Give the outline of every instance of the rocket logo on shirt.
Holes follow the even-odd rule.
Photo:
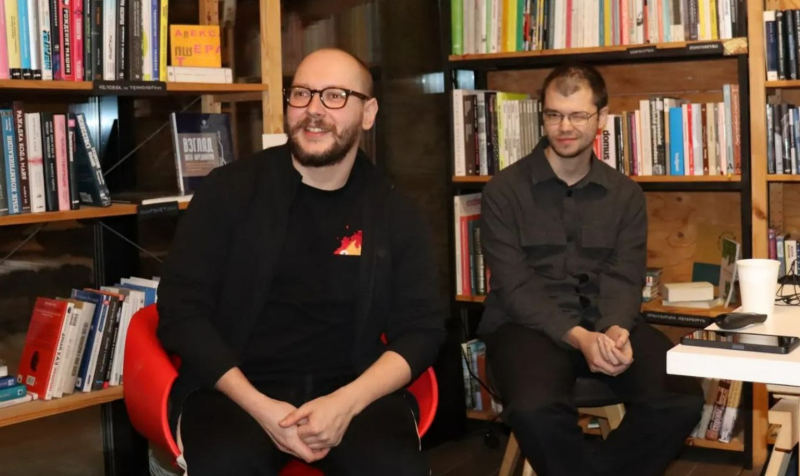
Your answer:
[[[342,238],[340,247],[334,251],[334,255],[355,256],[361,256],[362,240],[362,231],[360,230],[349,237]]]

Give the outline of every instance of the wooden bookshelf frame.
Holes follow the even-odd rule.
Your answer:
[[[49,401],[37,400],[8,407],[0,408],[0,427],[8,426],[50,416],[86,408],[116,401],[123,399],[123,386],[116,386],[84,393],[79,392]]]

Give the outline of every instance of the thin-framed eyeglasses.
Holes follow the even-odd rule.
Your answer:
[[[570,123],[574,126],[582,126],[587,124],[590,118],[599,113],[599,111],[594,113],[580,112],[575,112],[566,116],[560,112],[554,111],[545,111],[543,114],[543,120],[546,125],[558,125],[563,121],[564,117],[568,117]]]
[[[319,94],[322,104],[329,109],[340,109],[346,106],[350,96],[365,100],[372,99],[368,95],[352,90],[334,87],[325,88],[320,90],[296,86],[284,89],[285,96],[289,106],[299,108],[307,107],[315,94]]]

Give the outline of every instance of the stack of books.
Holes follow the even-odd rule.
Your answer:
[[[659,290],[660,280],[662,272],[662,268],[648,268],[646,274],[646,280],[642,296],[644,302],[648,302],[659,296]]]
[[[681,283],[667,283],[662,286],[663,305],[665,306],[697,308],[702,309],[709,309],[717,306],[722,305],[722,299],[714,296],[715,291],[715,287],[712,283],[706,282],[685,282]]]

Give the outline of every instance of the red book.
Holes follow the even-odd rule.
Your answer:
[[[54,126],[54,136],[56,164],[58,207],[59,211],[69,211],[71,208],[70,185],[69,166],[69,154],[67,138],[68,130],[67,131],[66,116],[63,114],[53,114]]]
[[[33,310],[30,324],[28,329],[18,372],[18,381],[26,386],[29,393],[36,394],[39,399],[51,400],[59,366],[63,355],[57,360],[59,346],[65,346],[64,323],[71,310],[72,303],[48,298],[38,297]]]
[[[84,55],[83,22],[83,1],[72,1],[70,6],[72,11],[72,22],[70,31],[72,48],[72,62],[74,78],[75,81],[84,81],[84,67],[83,63]]]

